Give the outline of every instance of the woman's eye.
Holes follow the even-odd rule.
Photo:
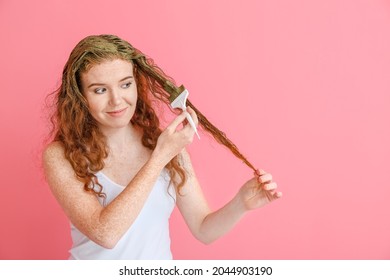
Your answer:
[[[129,88],[130,87],[132,83],[130,82],[127,83],[122,85],[122,88]]]
[[[107,91],[106,88],[97,88],[96,90],[95,88],[95,93],[100,94],[102,94],[106,92]]]

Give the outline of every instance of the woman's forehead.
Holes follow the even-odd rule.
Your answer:
[[[113,60],[108,60],[101,63],[92,65],[92,67],[83,73],[81,73],[81,81],[83,85],[87,87],[91,84],[98,83],[107,84],[116,83],[130,77],[134,77],[133,70],[133,66],[131,62],[119,59]]]

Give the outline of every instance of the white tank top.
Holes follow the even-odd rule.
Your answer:
[[[71,236],[73,241],[73,245],[70,251],[70,259],[112,259],[116,260],[125,259],[151,259],[155,260],[160,259],[172,259],[170,247],[169,224],[169,219],[174,207],[176,197],[174,188],[170,182],[170,177],[165,168],[160,175],[154,186],[137,218],[113,249],[107,249],[97,244],[92,241],[71,224]],[[125,187],[115,183],[101,172],[95,174],[103,187],[103,191],[106,195],[106,204],[110,203],[113,199],[123,191]],[[100,203],[103,205],[103,200],[99,198]]]

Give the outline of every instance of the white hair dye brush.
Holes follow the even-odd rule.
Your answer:
[[[180,94],[171,94],[169,98],[170,104],[173,109],[178,108],[182,110],[186,114],[186,118],[189,123],[194,130],[199,140],[200,138],[196,126],[191,116],[186,110],[186,104],[189,93],[188,90],[182,86],[178,89],[182,90]]]

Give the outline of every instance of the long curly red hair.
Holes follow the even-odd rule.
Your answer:
[[[159,118],[152,106],[151,95],[167,104],[167,94],[155,78],[143,70],[139,63],[144,64],[162,77],[173,84],[173,80],[164,73],[153,61],[127,42],[114,35],[100,35],[96,36],[89,36],[80,41],[73,50],[63,70],[61,85],[54,93],[55,107],[51,120],[53,126],[52,133],[54,137],[53,141],[60,141],[64,148],[66,158],[72,166],[79,180],[84,183],[85,190],[92,191],[104,198],[103,188],[94,174],[104,168],[104,160],[108,155],[108,151],[105,137],[99,129],[97,122],[92,116],[89,111],[87,102],[81,91],[81,74],[93,66],[106,60],[121,59],[131,62],[134,68],[134,77],[137,85],[138,97],[135,113],[131,120],[132,124],[142,128],[143,132],[142,139],[142,144],[152,150],[156,147],[158,137],[161,133]],[[186,178],[185,169],[181,166],[179,156],[175,156],[166,166],[174,183],[180,189],[184,185]]]

